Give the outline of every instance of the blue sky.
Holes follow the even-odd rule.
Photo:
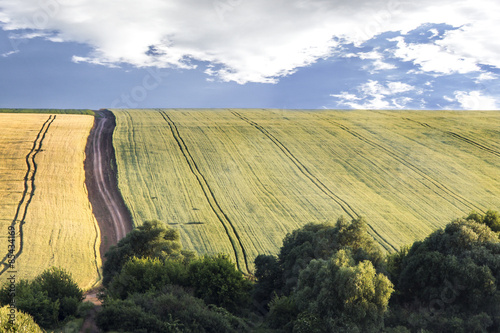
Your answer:
[[[500,103],[500,42],[496,35],[499,28],[500,6],[495,0],[449,1],[359,0],[350,2],[317,0],[207,0],[112,0],[105,2],[94,0],[0,0],[0,107],[45,108],[215,108],[238,107],[244,108],[349,109],[498,109]]]

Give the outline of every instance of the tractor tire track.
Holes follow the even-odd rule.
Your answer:
[[[191,171],[196,178],[211,208],[224,228],[232,246],[239,270],[245,273],[250,273],[248,262],[248,257],[245,249],[234,225],[227,215],[222,209],[215,196],[206,179],[199,169],[185,142],[182,138],[175,123],[171,119],[164,111],[159,111],[160,114],[170,127],[173,136]],[[243,263],[239,253],[242,252],[243,258]]]
[[[352,207],[349,203],[337,195],[331,190],[313,174],[308,169],[287,147],[272,134],[263,127],[235,111],[230,111],[233,115],[246,122],[258,130],[271,140],[292,162],[300,171],[307,178],[322,192],[331,199],[352,219],[360,218],[360,216]],[[372,235],[373,235],[380,240],[379,242],[387,251],[391,251],[389,247],[397,252],[397,248],[383,238],[381,234],[376,231],[372,226],[367,223],[367,225],[371,231]]]
[[[464,136],[454,132],[450,131],[441,130],[441,129],[434,127],[426,123],[424,123],[408,118],[404,118],[402,119],[407,120],[413,122],[414,122],[424,127],[436,130],[449,135],[455,138],[473,146],[474,146],[479,149],[494,155],[497,157],[500,157],[500,151],[494,149],[477,142]]]
[[[430,186],[420,180],[419,181],[422,185],[453,205],[456,205],[448,198],[451,197],[465,206],[472,210],[477,210],[481,212],[485,212],[483,210],[475,205],[459,194],[450,189],[442,183],[431,177],[415,165],[400,156],[389,149],[377,143],[354,131],[342,124],[332,120],[326,120],[329,122],[339,127],[358,139],[376,148],[381,150],[388,155],[420,176],[434,186]],[[431,127],[426,124],[425,123],[426,127]]]
[[[43,124],[34,141],[31,149],[26,156],[25,161],[27,166],[27,170],[24,179],[24,189],[20,200],[16,209],[16,212],[11,223],[11,227],[15,227],[19,221],[18,233],[19,243],[19,249],[14,256],[15,261],[22,254],[24,245],[23,235],[24,236],[23,229],[29,206],[35,194],[35,180],[37,169],[37,165],[35,159],[37,155],[42,149],[43,141],[51,125],[56,119],[56,115],[50,115],[48,119]],[[0,265],[4,266],[0,272],[0,275],[10,268],[6,261],[9,257],[9,253],[7,253],[0,262]]]

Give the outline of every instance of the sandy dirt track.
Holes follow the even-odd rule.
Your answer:
[[[86,159],[85,163],[86,177],[86,183],[92,208],[99,225],[101,234],[101,243],[100,250],[102,259],[104,260],[104,255],[111,245],[114,245],[130,231],[132,230],[132,222],[130,214],[122,198],[118,189],[116,177],[116,168],[112,138],[113,132],[116,124],[114,115],[110,111],[104,110],[99,110],[96,114],[94,126],[90,134],[86,149]]]
[[[93,211],[99,225],[101,236],[100,254],[104,263],[104,255],[110,246],[114,245],[128,233],[133,227],[131,216],[122,198],[117,186],[115,156],[112,141],[112,136],[116,123],[114,115],[110,111],[104,110],[96,111],[95,122],[88,139],[86,150],[85,170],[86,176],[86,184]],[[89,314],[85,320],[80,332],[100,332],[95,323],[95,316],[101,305],[97,297],[98,288],[86,292],[84,301],[90,301],[97,306]]]

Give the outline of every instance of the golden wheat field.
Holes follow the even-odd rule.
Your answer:
[[[84,162],[86,141],[93,123],[93,117],[85,115],[21,114],[7,114],[0,114],[0,196],[2,200],[0,204],[0,227],[2,231],[0,250],[2,276],[12,269],[5,265],[9,242],[7,237],[9,226],[15,228],[16,239],[15,252],[17,256],[14,269],[17,279],[32,278],[53,265],[69,270],[81,288],[91,288],[100,278],[99,229],[90,206],[85,186]]]
[[[137,226],[146,220],[158,219],[179,230],[185,247],[201,253],[229,253],[242,270],[252,269],[254,256],[263,253],[275,253],[287,233],[309,222],[333,222],[340,216],[365,218],[372,236],[388,251],[393,251],[403,245],[425,237],[432,231],[473,210],[500,209],[500,112],[406,111],[351,111],[257,110],[239,109],[217,110],[113,110],[118,122],[114,137],[120,188]]]

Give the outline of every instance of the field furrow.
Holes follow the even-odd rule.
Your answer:
[[[395,153],[395,152],[371,140],[343,125],[337,122],[329,120],[329,122],[337,126],[357,138],[380,150],[411,170],[421,177],[421,184],[452,204],[457,201],[463,206],[467,206],[469,210],[474,210],[485,213],[482,209],[463,197],[458,193],[452,191],[446,186],[435,179],[432,178],[416,166]]]
[[[204,176],[200,171],[195,161],[190,153],[175,124],[165,112],[160,111],[160,113],[169,126],[178,146],[186,160],[192,173],[196,178],[211,208],[221,223],[232,246],[236,260],[237,267],[242,271],[247,273],[249,272],[249,268],[247,256],[245,249],[242,244],[241,239],[233,224],[227,215],[222,209]],[[242,262],[241,256],[243,256],[243,260]]]
[[[498,157],[500,157],[500,150],[495,149],[475,141],[460,134],[450,131],[442,130],[438,128],[432,126],[426,123],[421,122],[408,118],[403,118],[406,120],[418,123],[419,124],[424,127],[431,128],[442,132],[450,135],[462,141],[494,155]]]
[[[299,161],[287,147],[282,144],[278,139],[266,130],[265,128],[243,116],[239,112],[231,111],[232,114],[248,123],[261,132],[275,144],[312,183],[315,186],[333,200],[337,204],[341,207],[344,212],[352,219],[361,217],[355,210],[354,210],[350,204],[336,194],[326,186]],[[369,223],[370,232],[380,243],[387,250],[391,249],[396,250],[394,246],[386,241]]]

